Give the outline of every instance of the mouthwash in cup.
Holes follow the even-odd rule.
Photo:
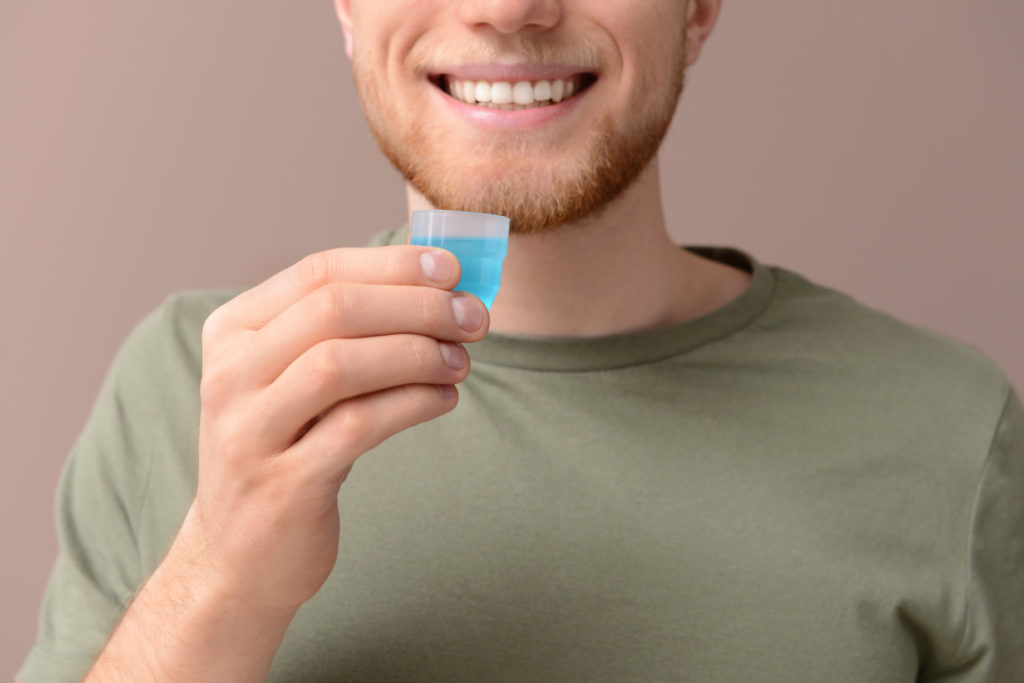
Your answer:
[[[469,292],[479,297],[489,310],[500,287],[503,260],[507,252],[509,221],[508,217],[483,213],[441,210],[412,211],[410,237],[410,244],[439,247],[453,252],[461,264],[461,277],[454,290]]]

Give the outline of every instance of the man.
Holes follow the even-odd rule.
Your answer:
[[[847,297],[730,249],[680,249],[666,236],[655,156],[691,67],[717,21],[722,0],[591,2],[564,0],[335,0],[364,108],[381,147],[408,180],[408,207],[485,211],[510,216],[513,231],[501,291],[490,313],[472,296],[453,293],[460,266],[448,252],[406,245],[405,230],[383,234],[372,247],[317,253],[245,292],[195,292],[176,295],[140,324],[121,350],[63,476],[59,494],[60,556],[48,589],[38,643],[18,676],[24,680],[92,680],[379,680],[1024,681],[1024,409],[1002,372],[978,351],[858,305]]]

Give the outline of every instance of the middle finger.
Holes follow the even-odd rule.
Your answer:
[[[472,295],[416,285],[371,285],[359,283],[346,283],[321,287],[293,304],[255,333],[250,344],[247,359],[264,383],[272,382],[297,358],[321,341],[337,338],[354,338],[406,333],[417,334],[455,342],[471,342],[480,340],[486,332],[489,320],[486,309],[480,300]]]

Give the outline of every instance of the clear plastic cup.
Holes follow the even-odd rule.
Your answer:
[[[410,244],[440,247],[453,252],[461,264],[461,277],[454,290],[470,292],[480,298],[489,310],[500,287],[503,260],[507,252],[509,228],[509,219],[503,216],[483,213],[441,210],[420,210],[412,212],[410,238]]]

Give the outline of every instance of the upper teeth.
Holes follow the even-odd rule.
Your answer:
[[[497,82],[460,80],[450,76],[446,78],[447,91],[451,96],[471,104],[478,104],[506,109],[517,109],[559,102],[571,96],[579,87],[580,76],[565,79],[545,80],[534,82],[525,81],[513,82]]]

